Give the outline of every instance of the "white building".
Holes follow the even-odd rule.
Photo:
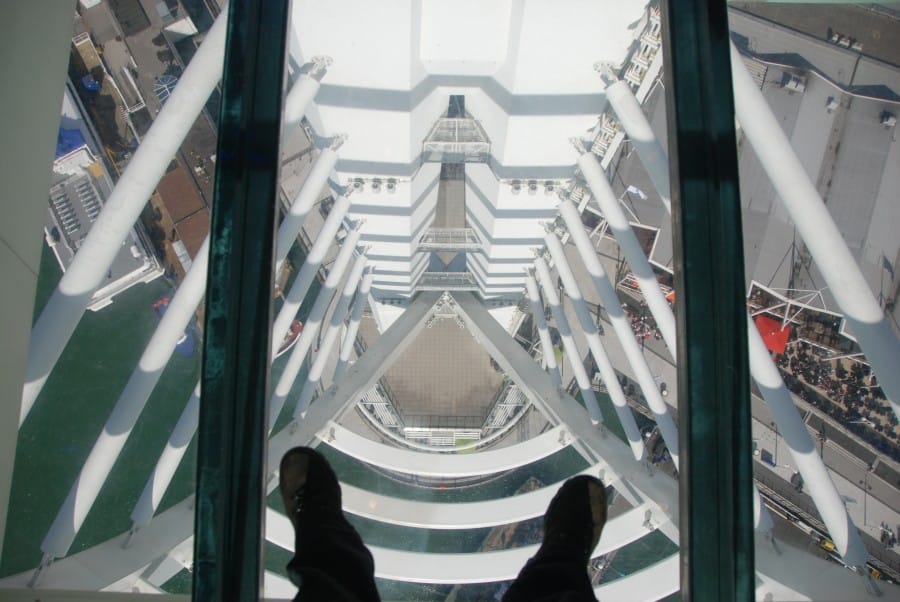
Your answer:
[[[45,233],[47,242],[64,273],[101,211],[114,185],[97,153],[101,152],[91,126],[86,121],[78,100],[72,89],[67,86],[63,101],[60,140],[67,139],[69,144],[57,150],[57,156],[54,161]],[[130,232],[109,268],[102,284],[92,295],[88,309],[96,311],[113,302],[115,296],[136,284],[153,280],[164,273],[148,241],[141,233],[143,228],[138,223]]]

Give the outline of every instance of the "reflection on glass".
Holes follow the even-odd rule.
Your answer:
[[[373,551],[378,586],[384,599],[483,600],[502,592],[542,539],[542,515],[564,479],[585,471],[608,485],[609,521],[587,570],[599,599],[678,599],[678,442],[672,233],[665,88],[660,84],[662,22],[657,2],[399,4],[295,1],[283,135],[283,164],[274,284],[269,469],[294,445],[315,445],[329,460],[342,482],[345,512]],[[215,117],[225,18],[212,3],[185,2],[128,15],[103,3],[79,8],[52,182],[23,409],[0,576],[0,587],[132,590],[190,592],[193,475],[203,295],[215,149]],[[819,18],[791,7],[754,4],[730,8],[737,108],[753,390],[758,597],[867,597],[900,577],[896,543],[900,509],[897,416],[897,291],[897,98],[896,15],[863,7],[828,7]],[[290,599],[296,590],[285,573],[295,540],[273,478],[269,489],[265,552],[265,596]],[[79,578],[83,566],[104,568]]]

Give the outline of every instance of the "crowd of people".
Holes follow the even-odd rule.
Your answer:
[[[646,307],[646,303],[641,300],[638,312],[627,305],[623,307],[637,341],[643,345],[643,344],[651,339],[657,340],[661,340],[661,334],[658,328],[655,320]]]
[[[777,356],[776,363],[786,373],[785,384],[800,398],[820,408],[846,427],[895,460],[900,461],[900,432],[898,428],[898,421],[878,383],[877,378],[868,365],[854,361],[829,360],[824,358],[825,350],[798,339],[787,346],[785,353]]]

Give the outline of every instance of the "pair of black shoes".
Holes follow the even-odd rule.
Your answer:
[[[586,564],[599,539],[605,522],[607,509],[605,488],[600,480],[588,475],[580,475],[566,481],[551,501],[544,519],[544,547],[555,550],[566,549],[583,556]],[[341,491],[337,477],[325,458],[313,449],[305,447],[296,447],[287,452],[282,458],[280,466],[280,489],[286,512],[295,528],[305,513],[313,513],[320,516],[341,514]]]

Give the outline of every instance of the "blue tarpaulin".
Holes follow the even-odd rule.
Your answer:
[[[55,158],[58,159],[78,148],[85,145],[85,141],[80,130],[76,129],[65,129],[63,128],[59,130]]]
[[[92,92],[96,92],[100,90],[101,86],[99,82],[90,74],[89,74],[82,77],[81,81],[85,89]]]

